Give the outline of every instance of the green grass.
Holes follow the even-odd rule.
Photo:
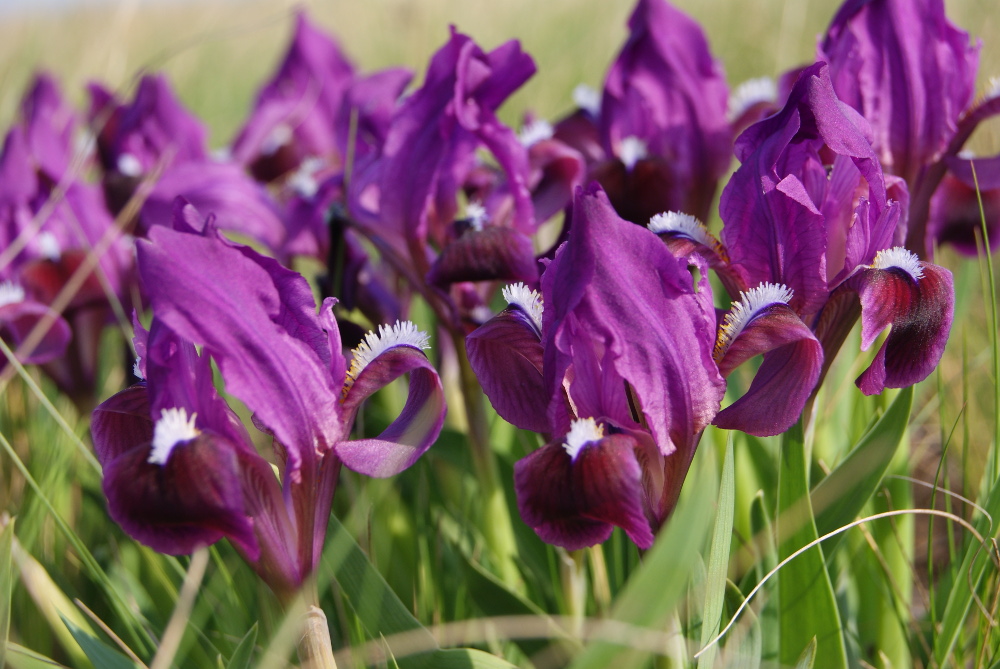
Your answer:
[[[806,540],[873,513],[930,507],[932,500],[994,537],[999,527],[944,491],[959,493],[1000,515],[1000,490],[993,479],[997,388],[992,372],[996,340],[983,265],[944,252],[938,262],[956,271],[956,322],[940,371],[915,389],[905,435],[893,410],[904,394],[864,399],[852,383],[871,356],[856,359],[857,333],[848,340],[817,401],[813,428],[795,444],[736,435],[728,452],[726,433],[708,429],[676,514],[653,549],[642,556],[619,531],[601,548],[576,557],[540,543],[511,507],[519,582],[498,578],[479,519],[480,487],[457,414],[437,445],[416,466],[389,482],[343,474],[318,587],[341,667],[366,657],[386,666],[505,666],[501,658],[518,665],[582,667],[668,665],[769,666],[793,663],[810,646],[815,619],[837,628],[833,653],[819,639],[816,666],[992,666],[1000,657],[995,626],[998,574],[992,555],[958,524],[916,516],[879,519],[829,540],[776,575],[779,583],[820,584],[809,617],[790,616],[785,593],[768,580],[707,660],[693,657],[780,559]],[[294,652],[296,618],[288,618],[231,547],[223,543],[197,558],[161,556],[133,542],[107,517],[97,471],[87,451],[87,423],[37,370],[25,372],[67,422],[58,426],[26,379],[15,376],[0,392],[0,509],[14,519],[0,536],[0,657],[15,669],[44,666],[131,666],[158,661],[185,667],[287,666]],[[143,69],[166,69],[184,102],[210,125],[213,145],[224,145],[239,126],[257,88],[275,66],[290,31],[292,3],[232,3],[201,6],[135,7],[13,17],[0,24],[0,128],[8,127],[30,74],[39,66],[58,74],[71,101],[83,105],[82,83],[97,78],[125,92]],[[365,71],[398,64],[420,71],[453,22],[488,47],[516,37],[536,59],[540,73],[503,108],[503,119],[514,123],[526,109],[551,118],[567,110],[576,83],[598,86],[623,38],[631,2],[588,3],[553,0],[539,10],[526,0],[505,3],[381,0],[374,3],[308,3],[312,12]],[[833,8],[828,2],[763,2],[737,10],[731,0],[676,3],[702,23],[733,84],[808,61]],[[1000,18],[987,0],[949,4],[955,21],[983,38],[982,82],[1000,71]],[[778,510],[812,489],[812,500],[852,497],[854,505],[814,506],[816,526],[792,547],[773,540]],[[535,435],[515,431],[490,412],[491,437],[510,504],[513,462],[538,445]],[[559,585],[564,563],[575,563],[586,589],[582,605]],[[387,394],[367,408],[365,430],[375,429],[401,398]],[[797,481],[780,471],[779,452],[801,448]],[[1000,145],[994,128],[975,137],[977,151],[996,153]],[[185,596],[184,579],[204,567],[196,597]],[[109,370],[103,398],[121,386],[123,376]],[[121,344],[112,334],[106,346],[108,370]],[[172,619],[181,633],[174,646],[163,646]],[[936,494],[901,477],[912,477],[941,489]]]

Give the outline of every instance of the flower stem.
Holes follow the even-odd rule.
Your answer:
[[[331,638],[326,615],[320,607],[315,604],[310,604],[303,617],[302,635],[297,644],[297,649],[301,669],[336,669],[336,663],[333,655]]]
[[[585,561],[585,549],[567,551],[559,550],[561,584],[564,598],[566,611],[572,622],[571,633],[578,638],[582,636],[584,620],[585,620],[588,588]]]
[[[468,433],[472,448],[473,461],[483,501],[482,528],[487,545],[493,554],[495,570],[507,585],[519,588],[522,580],[515,561],[516,544],[504,487],[500,479],[490,441],[487,417],[481,388],[468,360],[463,337],[451,330],[460,369],[460,383],[468,426]]]

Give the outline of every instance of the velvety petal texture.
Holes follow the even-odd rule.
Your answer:
[[[109,399],[94,412],[92,430],[96,453],[104,469],[103,487],[112,517],[133,537],[160,552],[184,554],[228,536],[252,561],[260,555],[251,520],[245,510],[239,463],[241,456],[258,457],[236,418],[215,392],[208,358],[198,356],[191,344],[181,341],[154,321],[146,368],[154,384],[152,393],[146,383],[138,384]]]
[[[501,417],[519,428],[546,434],[550,429],[546,408],[550,398],[544,385],[542,372],[544,355],[539,330],[523,307],[512,305],[467,336],[466,345],[469,361],[493,407]]]
[[[630,169],[627,145],[638,140],[645,148],[645,153],[657,160],[648,166],[649,172],[657,172],[662,202],[643,218],[662,211],[679,210],[707,220],[717,181],[725,172],[731,159],[732,133],[727,116],[728,90],[721,64],[710,53],[706,37],[698,24],[664,0],[640,0],[629,20],[630,35],[607,76],[601,105],[600,126],[608,155],[617,157]]]
[[[901,388],[922,381],[934,370],[941,358],[949,335],[954,313],[954,291],[952,275],[947,269],[922,261],[917,266],[915,260],[911,263],[862,270],[848,283],[859,293],[862,310],[862,349],[867,350],[886,327],[890,327],[890,331],[871,364],[857,380],[858,387],[867,395],[881,393],[884,388]]]
[[[759,437],[781,434],[797,421],[819,378],[824,360],[822,346],[810,329],[786,303],[764,299],[757,305],[750,299],[745,311],[723,325],[716,351],[721,373],[726,376],[739,365],[757,355],[763,354],[763,360],[747,392],[716,416],[714,424],[725,429],[737,429]]]
[[[842,5],[820,43],[818,57],[830,64],[830,76],[839,98],[860,112],[872,125],[874,146],[886,171],[900,176],[913,186],[922,169],[940,155],[956,132],[958,118],[973,100],[980,45],[971,45],[969,35],[948,21],[943,0],[850,0]]]
[[[642,472],[634,452],[636,444],[630,436],[618,433],[584,445],[575,458],[570,455],[562,443],[553,441],[515,464],[515,485],[521,517],[544,541],[573,551],[607,541],[615,526],[621,527],[638,547],[645,549],[653,544],[653,531],[644,512],[642,493]]]

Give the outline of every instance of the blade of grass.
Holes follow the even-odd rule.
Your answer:
[[[242,639],[230,658],[226,665],[226,669],[249,669],[256,642],[258,630],[258,626],[256,622]]]
[[[9,638],[11,603],[13,580],[12,552],[14,531],[14,520],[0,519],[0,528],[2,532],[0,536],[0,667],[5,666],[5,660]]]
[[[440,667],[478,667],[507,668],[513,666],[505,661],[482,651],[467,649],[444,650],[439,648],[436,640],[409,611],[371,563],[351,536],[335,517],[331,516],[326,549],[323,553],[321,578],[330,575],[334,576],[342,593],[349,602],[369,638],[376,639],[408,632],[406,648],[390,647],[389,653],[401,668]],[[321,592],[324,585],[321,581],[318,585]]]
[[[735,489],[735,474],[732,433],[730,433],[726,447],[714,533],[709,556],[705,602],[702,617],[702,630],[700,647],[705,647],[716,634],[720,627],[725,595],[733,525]],[[698,660],[698,669],[708,669],[714,665],[717,648],[714,644]]]
[[[898,447],[906,428],[912,405],[913,392],[911,387],[902,390],[885,413],[832,472],[812,489],[811,498],[818,535],[825,534],[852,521],[878,489]],[[835,538],[827,542],[824,548],[827,555],[832,553],[839,539]]]
[[[685,492],[673,514],[659,534],[653,547],[645,555],[641,566],[634,571],[613,604],[609,619],[648,629],[662,629],[685,592],[688,579],[707,537],[712,508],[717,497],[717,487],[714,480],[714,468],[705,466],[704,461],[696,459],[696,465],[686,481]],[[646,652],[607,642],[589,644],[570,666],[574,669],[600,669],[617,666],[629,667],[641,665]]]
[[[83,650],[90,662],[98,669],[136,669],[137,665],[117,650],[73,624],[73,622],[64,617],[63,621],[75,640]]]
[[[817,644],[816,660],[820,669],[838,669],[847,667],[846,651],[837,604],[821,547],[816,545],[783,568],[778,577],[779,637],[779,660],[786,665],[796,665],[804,648],[812,641]],[[784,558],[818,538],[815,520],[811,509],[808,482],[808,468],[802,419],[782,437],[778,498],[778,516],[779,556]]]
[[[952,654],[973,603],[979,599],[976,593],[988,563],[989,548],[982,545],[970,544],[956,573],[955,582],[946,602],[938,632],[934,639],[934,660],[942,665]],[[1000,517],[1000,478],[997,474],[997,469],[1000,465],[1000,334],[998,330],[998,304],[992,259],[989,249],[986,219],[974,164],[971,165],[979,205],[981,229],[983,236],[983,250],[980,255],[980,263],[985,262],[988,276],[989,310],[991,317],[990,339],[993,358],[994,407],[993,462],[992,484],[984,504],[986,516],[979,521],[977,528],[984,536],[994,537],[994,519]]]
[[[127,626],[133,645],[138,645],[147,650],[152,648],[153,644],[148,632],[140,621],[136,619],[135,614],[112,583],[107,575],[84,543],[57,511],[5,436],[0,431],[0,446],[7,454],[27,483],[49,511],[54,521],[77,553],[91,577],[99,584],[122,622]]]

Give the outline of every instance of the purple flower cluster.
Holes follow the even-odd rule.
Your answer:
[[[370,476],[392,476],[411,465],[437,438],[446,415],[441,379],[422,351],[430,339],[405,319],[414,294],[423,297],[453,344],[441,356],[466,356],[498,414],[518,427],[543,434],[547,444],[514,465],[521,517],[546,541],[574,549],[604,541],[617,525],[645,549],[673,509],[702,433],[709,424],[762,436],[782,433],[797,421],[858,318],[865,350],[890,331],[857,384],[866,395],[920,382],[939,362],[952,324],[952,274],[926,260],[938,242],[973,248],[971,186],[975,167],[991,225],[1000,218],[1000,157],[968,161],[960,152],[976,124],[1000,110],[1000,95],[973,100],[978,47],[945,19],[941,0],[847,0],[820,41],[817,62],[785,75],[777,87],[757,82],[733,95],[700,27],[664,0],[640,0],[629,22],[630,34],[598,95],[581,94],[579,109],[553,124],[530,118],[520,133],[500,122],[496,111],[535,71],[534,61],[513,40],[488,52],[454,28],[415,89],[404,95],[413,75],[399,68],[361,75],[333,41],[299,14],[288,52],[228,150],[209,152],[206,127],[178,102],[162,74],[143,77],[130,100],[92,83],[87,135],[46,76],[38,77],[0,154],[0,332],[23,362],[43,364],[62,389],[80,399],[93,394],[97,343],[113,312],[152,315],[134,319],[137,383],[107,400],[93,413],[93,434],[111,514],[135,539],[166,553],[185,553],[226,536],[278,595],[290,595],[309,576],[320,554],[341,464]],[[409,397],[399,417],[377,438],[350,438],[361,402],[403,374],[409,377]],[[728,378],[739,365],[762,354],[763,360],[743,395],[722,409]],[[324,263],[319,311],[310,282],[287,267],[301,255]],[[562,232],[553,247],[539,247],[538,226],[562,214]],[[733,155],[740,161],[718,200],[719,237],[706,228]],[[508,307],[495,316],[490,307],[504,282]],[[236,399],[252,412],[252,426],[243,424],[233,406]],[[729,298],[712,292],[711,271]],[[254,444],[270,442],[268,458]]]

